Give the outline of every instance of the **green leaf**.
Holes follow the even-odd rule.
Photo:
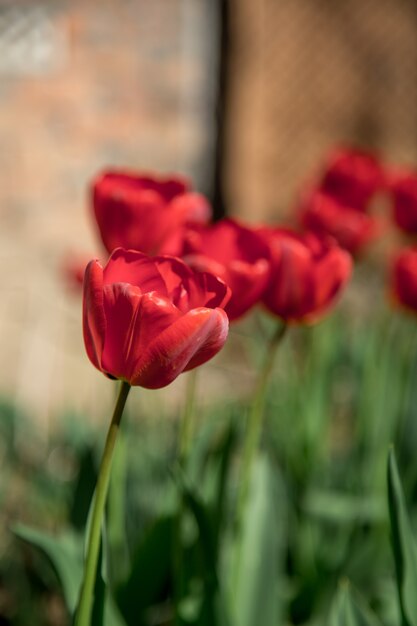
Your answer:
[[[261,456],[254,467],[246,508],[243,519],[241,540],[237,548],[233,579],[235,580],[234,597],[234,613],[237,626],[251,626],[262,623],[262,626],[275,626],[282,622],[281,607],[281,568],[284,556],[283,551],[286,528],[286,505],[282,485],[278,473],[265,456]]]
[[[364,603],[357,593],[353,592],[347,580],[341,583],[332,608],[329,622],[329,626],[381,626],[378,619]]]
[[[198,497],[198,496],[184,486],[184,502],[193,514],[199,530],[199,542],[205,563],[206,571],[206,580],[212,580],[217,586],[217,554],[215,542],[215,536],[212,519],[209,510]]]
[[[97,480],[97,472],[95,464],[93,448],[86,446],[80,453],[78,474],[73,493],[70,511],[70,521],[73,527],[78,531],[83,532],[86,524]]]
[[[91,626],[125,626],[125,623],[120,614],[116,606],[109,587],[106,583],[104,568],[104,560],[103,547],[101,545],[94,591],[94,600],[91,621]]]
[[[122,618],[113,598],[110,594],[108,594],[105,601],[104,618],[104,626],[126,626],[126,622]]]
[[[217,434],[214,442],[206,446],[204,464],[201,459],[198,473],[195,466],[190,473],[190,468],[186,467],[183,476],[176,476],[181,492],[185,489],[184,480],[187,484],[186,492],[193,497],[198,493],[198,499],[202,501],[209,513],[210,539],[211,547],[214,551],[212,555],[217,562],[219,552],[221,537],[224,527],[227,499],[227,486],[232,458],[237,440],[237,431],[236,424],[230,421],[226,429],[222,428],[221,432]]]
[[[328,522],[340,524],[363,523],[373,523],[385,520],[386,516],[386,506],[383,499],[360,496],[333,491],[327,491],[312,488],[306,495],[303,504],[304,509],[308,514],[316,517]]]
[[[70,532],[66,532],[55,537],[51,536],[46,533],[26,526],[22,524],[17,524],[12,529],[15,535],[41,551],[50,561],[56,573],[61,586],[66,604],[71,614],[73,614],[77,603],[83,572],[83,542],[80,536]]]
[[[218,556],[221,534],[225,515],[226,499],[226,489],[232,457],[237,439],[236,425],[231,422],[227,430],[219,448],[215,455],[218,457],[219,467],[218,478],[216,487],[215,502],[213,514],[213,520],[215,536],[215,548]]]
[[[203,582],[204,589],[200,604],[196,604],[199,609],[198,619],[195,623],[201,626],[228,626],[229,622],[224,601],[219,584],[218,571],[218,535],[216,526],[210,506],[202,501],[192,490],[182,483],[184,505],[190,510],[198,526],[199,536],[197,546],[201,555],[201,570],[198,574]],[[199,601],[198,594],[194,600]]]
[[[171,566],[172,544],[174,528],[174,520],[172,516],[162,516],[152,525],[138,546],[135,552],[129,577],[118,589],[116,593],[117,604],[128,626],[138,626],[145,622],[143,615],[145,611],[159,602],[166,586],[168,585]]]
[[[175,535],[174,568],[175,607],[178,624],[197,624],[201,626],[221,626],[229,623],[218,579],[218,561],[220,544],[224,528],[227,483],[232,455],[237,437],[236,425],[230,420],[225,430],[224,423],[215,427],[211,424],[200,441],[198,450],[194,446],[185,468],[177,466],[172,475],[180,493],[180,502],[177,515]]]
[[[389,453],[388,470],[388,499],[391,527],[391,538],[396,568],[397,585],[402,622],[402,626],[417,626],[417,551],[405,502],[404,495],[393,449]]]

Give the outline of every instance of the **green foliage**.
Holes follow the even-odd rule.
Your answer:
[[[16,524],[13,529],[16,536],[42,551],[52,564],[56,572],[69,611],[73,613],[77,603],[83,568],[82,548],[83,544],[82,538],[71,532],[62,533],[58,536],[54,537],[48,534],[28,527],[21,524]]]
[[[236,515],[242,444],[250,388],[236,401],[219,399],[206,410],[198,409],[198,428],[185,465],[177,467],[176,419],[146,422],[137,418],[134,411],[123,420],[123,438],[117,451],[109,494],[101,564],[96,589],[93,626],[323,626],[400,626],[417,626],[417,561],[412,530],[417,517],[417,385],[417,334],[414,321],[384,311],[360,322],[341,309],[331,318],[313,328],[291,329],[278,355],[267,399],[261,450],[256,461],[242,523],[239,528]],[[19,435],[27,426],[27,420],[4,402],[4,424],[0,426],[0,451],[4,464],[0,484],[1,511],[0,538],[0,588],[10,600],[0,612],[4,622],[16,626],[45,626],[49,604],[61,606],[61,619],[50,618],[51,625],[69,623],[79,592],[83,559],[82,539],[94,486],[104,433],[85,432],[72,415],[67,428],[57,432],[40,459],[19,442]],[[243,345],[248,362],[260,361],[265,351],[265,339],[273,328],[265,317],[258,330],[250,319],[232,339]],[[393,452],[388,466],[389,514],[386,505],[386,456],[390,443],[394,443],[402,472],[401,486]],[[41,531],[13,524],[17,540],[6,530],[15,519],[28,520]],[[342,577],[349,577],[353,586],[336,586]],[[390,551],[389,532],[390,520],[394,560]],[[73,470],[65,474],[64,462]]]
[[[397,575],[397,582],[399,601],[402,619],[402,626],[417,626],[417,550],[407,510],[403,491],[393,450],[390,450],[388,466],[388,497],[391,526],[391,535]]]
[[[380,622],[371,612],[369,608],[365,605],[363,601],[356,593],[352,593],[350,586],[347,581],[341,583],[333,605],[330,618],[328,622],[329,626],[381,626]]]
[[[173,541],[175,521],[172,515],[158,518],[144,534],[134,552],[131,569],[127,578],[119,587],[116,593],[117,603],[128,626],[140,626],[147,623],[146,613],[152,607],[165,600],[170,581],[171,565],[171,557],[173,550]]]
[[[287,505],[282,483],[277,468],[273,467],[266,456],[261,456],[254,468],[249,494],[241,531],[237,536],[232,574],[233,590],[232,588],[234,623],[238,626],[249,626],[258,623],[261,618],[263,626],[274,626],[282,622],[283,616],[282,599],[282,565],[287,533]]]

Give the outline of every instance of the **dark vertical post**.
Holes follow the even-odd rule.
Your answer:
[[[225,157],[226,149],[227,133],[229,88],[230,66],[230,8],[231,0],[217,0],[219,20],[219,45],[217,87],[216,102],[215,106],[216,122],[216,133],[214,151],[213,179],[210,197],[213,207],[214,219],[217,220],[226,215],[227,211],[225,199],[225,191],[226,161]]]

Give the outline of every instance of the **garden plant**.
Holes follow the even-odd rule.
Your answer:
[[[71,265],[72,281],[79,283],[85,348],[90,362],[114,389],[115,404],[101,420],[101,434],[77,436],[75,427],[57,434],[53,444],[69,453],[77,472],[64,486],[43,467],[31,467],[15,444],[14,430],[22,417],[5,403],[0,430],[7,452],[0,491],[7,524],[0,553],[0,579],[6,600],[1,622],[19,625],[70,624],[77,626],[417,626],[417,322],[417,245],[417,172],[387,164],[377,156],[351,147],[335,149],[298,197],[286,223],[247,223],[228,217],[213,223],[209,202],[182,177],[113,170],[99,174],[91,184],[90,207],[103,246],[85,269]],[[155,394],[180,376],[186,379],[181,415],[143,420],[136,399],[145,388]],[[201,402],[199,391],[211,382],[208,364],[215,356],[214,368],[225,363],[239,371],[242,360],[251,373],[249,383],[243,377],[234,395],[215,390],[209,404]],[[12,516],[8,484],[30,484],[31,498],[24,506],[39,522],[35,528]]]

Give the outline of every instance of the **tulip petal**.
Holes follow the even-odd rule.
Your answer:
[[[106,323],[103,300],[103,269],[97,260],[92,260],[88,265],[85,271],[84,278],[83,295],[83,332],[85,345],[88,356],[97,369],[101,369],[101,357],[106,329]]]
[[[131,364],[130,376],[136,371],[138,363],[147,349],[158,336],[170,326],[176,322],[182,315],[178,308],[171,302],[169,298],[165,298],[154,292],[143,295],[141,299],[134,324],[131,328],[130,347],[130,352],[129,357]]]
[[[392,262],[390,279],[392,292],[394,299],[398,304],[415,313],[417,312],[417,248],[406,248],[396,255]]]
[[[212,274],[224,280],[225,272],[225,266],[221,263],[212,258],[207,256],[202,253],[190,253],[192,254],[187,254],[182,257],[185,263],[194,270],[198,272],[204,272]]]
[[[410,170],[404,170],[389,176],[388,188],[393,204],[392,210],[394,219],[398,227],[405,232],[414,235],[417,233],[417,173]]]
[[[114,189],[110,195],[102,197],[97,194],[94,195],[94,206],[96,221],[98,225],[103,242],[108,252],[112,252],[115,248],[122,247],[128,249],[140,250],[147,253],[155,253],[178,222],[176,216],[167,211],[165,201],[157,192],[150,190],[132,190],[128,189],[118,192]]]
[[[190,186],[189,181],[182,177],[168,178],[147,176],[141,179],[146,182],[146,187],[158,192],[163,197],[166,202],[170,202],[179,196],[181,196],[186,193]]]
[[[372,197],[384,185],[384,175],[382,167],[376,155],[371,153],[351,148],[339,148],[330,155],[320,185],[322,190],[357,210],[366,212],[368,204]]]
[[[269,262],[265,259],[260,259],[252,264],[240,261],[231,262],[226,271],[224,280],[229,286],[231,290],[231,297],[225,309],[230,321],[236,320],[243,315],[262,298],[264,292],[269,278]]]
[[[179,259],[175,258],[162,256],[154,258],[158,268],[164,279],[170,297],[176,306],[184,313],[199,307],[206,307],[210,308],[223,307],[227,303],[230,298],[230,290],[223,280],[212,274],[204,271],[193,271],[186,263]],[[210,265],[210,259],[207,259],[207,264]]]
[[[225,309],[230,319],[234,320],[240,317],[258,302],[266,286],[270,257],[270,250],[263,236],[254,229],[245,226],[233,219],[224,219],[210,227],[196,226],[189,228],[184,239],[183,250],[183,258],[192,267],[201,271],[211,272],[221,278],[231,288],[231,298]],[[225,306],[224,302],[216,306]]]
[[[166,287],[167,293],[171,296],[178,288],[181,284],[183,280],[192,276],[192,270],[181,259],[170,256],[157,256],[153,259],[159,272],[162,277]]]
[[[194,192],[188,192],[178,196],[171,202],[171,209],[174,209],[182,215],[185,223],[207,224],[210,220],[212,215],[212,208],[207,199],[202,194]]]
[[[166,242],[187,219],[187,214],[181,206],[175,207],[175,199],[187,194],[188,182],[181,178],[161,178],[119,171],[110,171],[102,174],[93,182],[92,197],[95,215],[103,243],[109,252],[120,246],[127,249],[131,248],[152,254],[159,252]]]
[[[93,182],[93,192],[103,198],[114,197],[120,197],[128,193],[147,191],[153,191],[163,198],[166,202],[170,202],[176,197],[186,193],[189,187],[189,183],[184,177],[168,178],[157,177],[144,174],[125,171],[111,170],[101,173]]]
[[[306,312],[311,310],[314,300],[314,284],[311,269],[311,253],[302,242],[280,233],[273,239],[273,246],[279,246],[279,254],[274,255],[278,260],[272,267],[270,280],[264,296],[264,303],[271,311],[284,319],[289,320],[302,317]]]
[[[225,308],[231,297],[231,288],[219,277],[207,272],[195,272],[191,278],[185,282],[185,286],[188,296],[188,303],[189,309],[200,307],[217,308]]]
[[[217,353],[225,343],[228,332],[228,318],[222,309],[215,309],[199,308],[191,311],[180,318],[154,339],[142,356],[137,364],[136,370],[131,380],[131,384],[155,389],[166,386],[185,370],[190,369],[205,362]]]
[[[253,229],[244,226],[235,220],[226,218],[209,227],[205,227],[201,225],[194,225],[188,229],[184,239],[184,245],[183,256],[189,255],[200,254],[213,259],[220,264],[225,265],[236,259],[253,263],[260,258],[269,258],[269,251],[262,237]]]
[[[125,283],[115,283],[104,287],[104,307],[107,323],[106,333],[101,363],[102,369],[115,377],[130,380],[138,359],[152,341],[181,315],[177,308],[166,298],[160,296],[155,293],[141,294],[140,289]]]
[[[104,309],[107,323],[106,332],[101,361],[102,370],[117,378],[128,380],[132,364],[129,359],[131,351],[131,338],[140,302],[142,296],[140,290],[126,283],[115,283],[104,287],[103,292]]]
[[[181,314],[178,310],[167,298],[161,297],[154,293],[141,295],[139,291],[129,285],[118,283],[105,288],[104,298],[107,321],[107,328],[105,344],[103,349],[102,368],[115,377],[130,380],[138,362],[141,356],[156,337],[179,318]]]
[[[312,314],[306,317],[309,321],[313,321],[322,315],[332,305],[349,278],[352,270],[352,259],[348,253],[338,248],[334,248],[328,252],[326,256],[318,263],[315,269],[315,302]]]
[[[373,239],[380,234],[381,226],[380,221],[374,217],[361,212],[316,189],[305,199],[300,211],[300,220],[303,227],[321,235],[329,235],[335,238],[342,247],[352,253],[358,253]]]
[[[203,364],[212,358],[223,346],[228,336],[229,324],[228,316],[222,308],[217,308],[211,311],[216,315],[211,315],[211,329],[206,328],[206,336],[203,342],[200,338],[200,347],[184,369],[184,371],[188,371],[198,366]]]
[[[168,293],[165,283],[154,260],[146,255],[137,251],[118,248],[112,254],[103,272],[104,280],[104,284],[107,285],[112,283],[123,282],[139,287],[142,293],[157,291],[161,295],[166,296]]]
[[[173,303],[184,313],[188,312],[193,307],[189,306],[186,285],[193,275],[193,271],[181,260],[175,257],[166,256],[155,257],[155,262],[163,278],[166,288],[168,294]],[[194,306],[203,306],[200,303]]]

